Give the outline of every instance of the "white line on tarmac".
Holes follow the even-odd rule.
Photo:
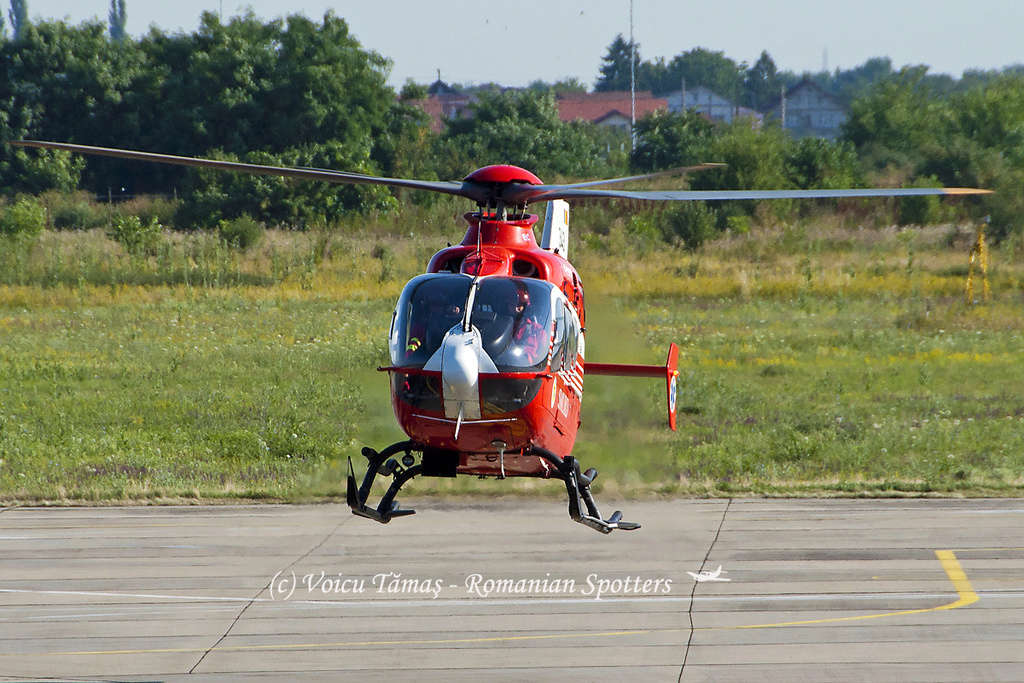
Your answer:
[[[591,597],[492,599],[487,598],[407,600],[398,599],[364,600],[279,600],[269,598],[206,596],[165,594],[19,589],[0,589],[0,593],[8,593],[172,600],[196,602],[257,602],[287,605],[360,608],[367,607],[483,606],[518,606],[564,604],[584,604],[689,603],[692,599],[688,596],[603,597],[598,599]],[[926,599],[950,597],[948,593],[838,593],[759,595],[694,596],[692,602],[766,602],[859,600]],[[980,593],[997,593],[1002,597],[1024,597],[1024,593],[1008,593],[996,591],[976,591]]]
[[[0,536],[0,540],[45,540],[49,537],[31,536]]]

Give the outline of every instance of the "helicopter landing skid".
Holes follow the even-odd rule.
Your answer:
[[[415,514],[415,510],[401,508],[395,498],[399,489],[409,480],[422,473],[422,464],[413,464],[415,459],[412,453],[421,449],[415,442],[407,441],[394,444],[379,452],[365,446],[361,452],[368,461],[368,466],[361,485],[357,485],[351,458],[347,459],[349,467],[346,496],[348,504],[354,514],[386,524],[393,518]],[[379,474],[390,475],[394,478],[387,491],[382,497],[376,508],[372,508],[366,505],[374,479]],[[391,457],[404,451],[405,455],[399,460]]]
[[[395,498],[400,488],[408,481],[418,475],[455,476],[454,470],[440,472],[434,463],[425,474],[423,462],[416,463],[415,452],[423,453],[423,446],[413,441],[405,441],[394,444],[379,452],[365,446],[361,452],[368,461],[368,466],[361,485],[357,483],[351,459],[347,479],[347,502],[354,514],[386,524],[394,517],[415,514],[414,509],[401,509]],[[597,475],[597,469],[591,468],[582,473],[578,461],[572,456],[560,457],[538,446],[532,446],[531,451],[554,466],[567,491],[569,516],[575,521],[605,534],[617,530],[637,530],[641,524],[622,520],[622,512],[616,511],[606,520],[601,516],[590,488]],[[366,504],[374,481],[378,474],[393,477],[392,482],[375,509]],[[393,457],[404,452],[401,458]]]
[[[569,515],[575,521],[607,535],[616,529],[632,531],[641,528],[641,524],[622,520],[622,511],[616,511],[606,520],[602,518],[592,494],[590,487],[598,473],[596,469],[591,468],[581,473],[579,462],[572,455],[561,458],[546,450],[534,445],[532,451],[555,466],[567,489]]]

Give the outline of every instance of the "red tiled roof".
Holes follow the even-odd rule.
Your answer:
[[[427,114],[431,120],[430,127],[433,132],[440,132],[442,128],[442,108],[440,100],[434,96],[429,98],[417,100],[408,100],[406,104],[419,108]]]
[[[563,96],[558,98],[559,118],[563,121],[583,120],[593,122],[597,122],[607,117],[614,112],[624,113],[627,117],[631,109],[631,97],[629,92],[616,91]],[[638,119],[654,111],[668,109],[667,99],[653,97],[650,91],[636,92],[636,115]]]
[[[412,100],[406,100],[407,104],[420,108],[431,118],[431,130],[436,133],[440,133],[443,128],[443,121],[453,117],[470,103],[473,98],[467,95],[458,94],[454,95],[431,96],[426,99]]]

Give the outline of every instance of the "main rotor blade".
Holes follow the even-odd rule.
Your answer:
[[[727,167],[726,163],[704,163],[690,166],[680,167],[644,174],[618,178],[554,185],[529,186],[533,189],[542,189],[546,190],[563,189],[570,189],[604,185],[651,179],[660,177],[678,175],[690,172]]]
[[[212,169],[311,180],[318,180],[338,184],[370,184],[426,190],[467,197],[476,200],[482,195],[482,189],[475,184],[458,181],[428,181],[390,178],[322,169],[283,167],[153,153],[148,152],[34,140],[9,141],[13,146],[60,150],[85,154]]]
[[[521,200],[530,203],[560,199],[615,198],[654,201],[707,201],[835,198],[931,196],[935,195],[944,196],[976,195],[991,194],[991,190],[971,188],[945,187],[941,188],[892,188],[773,190],[704,190],[682,191],[637,191],[570,189],[546,191],[531,195]]]
[[[631,191],[587,188],[594,186],[649,178],[683,171],[717,167],[719,164],[706,164],[643,175],[563,185],[544,185],[510,184],[492,187],[484,184],[464,181],[429,181],[382,177],[322,169],[272,166],[129,150],[44,141],[22,140],[8,143],[14,146],[61,150],[86,154],[264,175],[323,181],[339,184],[369,184],[425,190],[465,197],[479,203],[488,203],[497,199],[509,204],[526,204],[557,199],[613,198],[655,201],[684,201],[759,200],[795,198],[836,198],[990,194],[992,191],[973,188],[874,188],[827,190],[793,190]]]

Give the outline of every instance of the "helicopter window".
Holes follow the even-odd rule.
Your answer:
[[[513,260],[512,269],[514,275],[524,277],[537,277],[538,273],[538,268],[533,262],[521,259]]]
[[[546,366],[551,338],[551,287],[547,282],[503,277],[482,278],[474,302],[470,323],[480,332],[484,350],[500,371],[518,371],[541,370]]]
[[[575,368],[578,349],[578,344],[579,330],[575,318],[567,311],[565,316],[567,324],[564,365],[567,370],[571,370]]]
[[[415,375],[397,372],[392,376],[392,388],[393,394],[412,406],[420,410],[443,412],[440,378],[432,376]]]
[[[412,279],[406,286],[396,307],[395,318],[389,343],[392,365],[406,367],[422,367],[440,346],[445,334],[462,320],[464,308],[472,278],[463,275],[429,274]]]
[[[555,324],[555,335],[552,347],[552,354],[551,367],[552,371],[557,372],[561,370],[564,352],[566,324],[565,319],[565,308],[560,303],[556,305]]]
[[[438,272],[459,273],[464,259],[461,255],[449,259],[439,267]]]
[[[480,385],[482,405],[481,409],[483,417],[494,417],[521,409],[525,407],[537,397],[542,385],[542,379],[512,379],[503,377],[501,378],[481,378]]]
[[[499,370],[507,372],[541,370],[545,368],[551,343],[551,315],[552,285],[541,280],[504,277],[488,277],[480,279],[469,322],[480,332],[483,349]],[[404,367],[423,367],[440,346],[447,332],[462,321],[472,279],[466,275],[443,274],[426,274],[411,280],[405,287],[397,305],[389,343],[392,365]]]

